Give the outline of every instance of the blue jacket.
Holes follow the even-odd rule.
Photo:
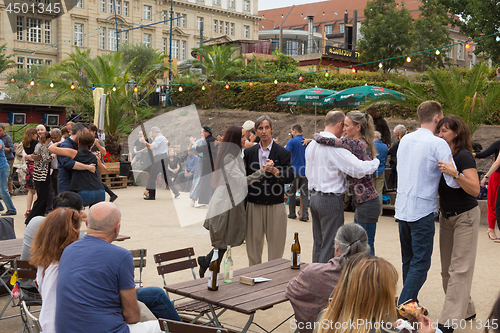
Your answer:
[[[58,192],[61,193],[65,191],[69,191],[70,187],[72,172],[73,166],[74,168],[75,161],[69,157],[57,156],[59,173],[58,176]],[[78,145],[75,141],[71,140],[69,136],[60,144],[60,148],[70,148],[78,150]]]
[[[375,140],[374,143],[376,149],[378,153],[377,157],[380,161],[379,167],[378,168],[376,172],[375,170],[374,177],[376,177],[384,173],[387,159],[388,150],[388,146],[380,140]]]

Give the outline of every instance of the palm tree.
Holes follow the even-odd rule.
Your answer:
[[[198,59],[192,59],[185,62],[201,69],[206,73],[207,79],[209,81],[213,81],[218,82],[234,78],[240,71],[243,61],[241,55],[234,57],[234,54],[239,48],[229,45],[220,45],[222,46],[215,45],[211,46],[207,45],[203,45],[198,48],[194,48],[194,52],[198,55]]]
[[[6,45],[8,44],[4,44],[0,46],[0,73],[6,70],[15,66],[15,62],[4,54],[3,52],[6,48]]]

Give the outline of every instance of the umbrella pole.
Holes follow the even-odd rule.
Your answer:
[[[315,133],[317,133],[317,105],[315,105]]]

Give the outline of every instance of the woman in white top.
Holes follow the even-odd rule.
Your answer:
[[[80,214],[75,210],[68,208],[59,208],[50,213],[43,221],[40,226],[33,245],[31,249],[32,255],[30,263],[38,268],[36,281],[42,298],[42,307],[39,319],[43,333],[55,333],[56,285],[57,287],[59,261],[63,251],[68,245],[78,240],[81,221]]]

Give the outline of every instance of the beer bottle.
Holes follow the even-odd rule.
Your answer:
[[[300,267],[300,251],[301,253],[300,245],[298,237],[298,232],[295,232],[294,240],[291,249],[291,268],[294,269],[299,269]]]
[[[219,290],[218,289],[218,277],[220,266],[219,268],[218,253],[218,249],[214,249],[208,272],[208,290],[215,291]]]
[[[231,247],[229,244],[227,247],[227,252],[226,259],[224,263],[224,281],[225,283],[229,283],[233,282],[233,266],[234,264],[231,255]]]

